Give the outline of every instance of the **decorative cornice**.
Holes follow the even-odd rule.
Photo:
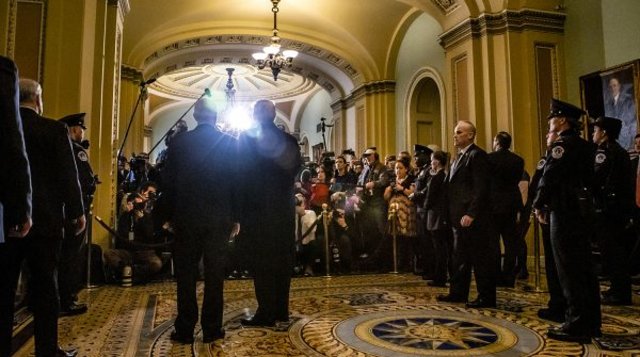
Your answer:
[[[144,61],[145,73],[147,68],[153,67],[159,60],[168,55],[173,55],[182,50],[191,50],[195,48],[207,49],[207,47],[212,48],[216,46],[233,45],[238,45],[267,46],[271,40],[271,36],[232,34],[225,35],[207,36],[183,40],[167,45],[148,56]],[[284,48],[295,50],[301,53],[318,58],[338,68],[356,83],[361,82],[361,74],[345,59],[336,54],[325,49],[304,43],[283,38],[280,45]],[[203,60],[205,64],[212,63],[224,62],[226,58],[209,58]],[[328,81],[319,81],[317,82],[331,92],[334,86]],[[239,63],[251,63],[252,59],[249,55],[241,59]],[[297,72],[295,64],[291,71]],[[319,79],[312,76],[308,77],[313,80]]]
[[[354,89],[349,96],[346,97],[331,104],[331,107],[334,113],[336,113],[344,109],[350,108],[355,105],[355,102],[365,96],[384,93],[395,93],[396,86],[396,82],[391,80],[381,80],[383,81],[378,81],[366,83]]]
[[[483,14],[476,18],[472,18],[468,19],[451,29],[445,32],[439,36],[441,46],[447,49],[471,37],[478,38],[487,35],[501,34],[507,32],[538,31],[543,32],[560,33],[564,33],[564,23],[566,15],[562,13],[528,9],[523,9],[518,11],[510,10],[506,10],[500,13],[492,14]]]
[[[127,66],[122,64],[121,69],[121,79],[124,80],[128,80],[134,82],[142,82],[143,80],[143,76],[142,72],[132,67]]]
[[[459,7],[458,1],[456,0],[432,0],[432,1],[444,14],[448,14],[450,13]]]

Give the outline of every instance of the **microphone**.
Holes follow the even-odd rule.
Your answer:
[[[206,97],[211,97],[211,93],[209,88],[205,88],[204,91],[204,95],[208,96]]]
[[[149,85],[153,83],[157,80],[156,78],[152,78],[146,81],[141,82],[140,85],[141,86],[143,87]]]

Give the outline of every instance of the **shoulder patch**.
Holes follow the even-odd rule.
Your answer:
[[[606,161],[607,157],[606,158],[606,154],[601,152],[602,153],[598,153],[595,157],[595,163],[597,164],[601,164]]]
[[[77,155],[77,158],[81,161],[88,161],[88,157],[85,151],[79,151]]]
[[[560,146],[557,146],[553,148],[551,154],[554,159],[561,159],[564,153],[564,148]]]
[[[539,160],[536,166],[536,169],[539,170],[543,169],[546,163],[546,159],[543,158]]]

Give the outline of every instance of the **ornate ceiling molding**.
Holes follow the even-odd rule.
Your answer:
[[[336,113],[340,111],[354,106],[356,101],[368,95],[383,93],[394,93],[396,89],[396,82],[391,80],[385,80],[381,81],[377,81],[364,84],[354,89],[348,97],[334,102],[331,105],[333,112]]]
[[[165,65],[166,58],[179,53],[189,51],[207,51],[223,47],[227,49],[231,46],[248,48],[255,50],[269,44],[271,40],[271,36],[245,35],[233,34],[201,37],[182,40],[163,47],[150,55],[144,60],[145,72],[148,76],[147,68],[154,68],[151,76],[155,77],[185,66],[205,64],[231,63],[246,64],[254,63],[251,57],[251,51],[247,51],[244,57],[233,59],[223,56],[211,56],[204,58],[191,60],[185,63],[177,63]],[[281,44],[283,48],[295,50],[302,54],[317,58],[341,70],[354,83],[360,83],[362,79],[361,74],[348,61],[336,54],[327,50],[297,41],[282,39]],[[329,91],[333,92],[335,85],[327,78],[321,74],[295,65],[295,61],[291,71],[315,81]],[[158,63],[162,63],[164,68],[156,68]]]
[[[495,14],[483,14],[476,18],[472,18],[463,22],[439,36],[440,44],[446,49],[451,47],[471,37],[478,38],[487,35],[501,34],[507,32],[538,31],[542,32],[563,33],[564,29],[565,14],[561,13],[527,9],[518,11],[508,10]]]
[[[121,79],[124,80],[128,80],[134,82],[141,82],[143,81],[143,77],[142,72],[132,67],[127,66],[122,64],[121,69]]]
[[[459,7],[458,0],[432,0],[433,3],[441,10],[444,15],[448,14],[452,12]]]

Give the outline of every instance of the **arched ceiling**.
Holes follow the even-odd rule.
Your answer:
[[[359,85],[371,81],[391,79],[387,73],[393,73],[393,56],[409,22],[414,20],[416,11],[424,11],[433,15],[439,21],[444,21],[449,14],[459,12],[457,3],[463,0],[282,0],[279,5],[278,24],[283,47],[299,50],[300,56],[294,60],[293,67],[280,73],[283,82],[300,83],[309,80],[328,91],[333,99],[343,98]],[[160,78],[153,86],[158,91],[183,97],[192,97],[199,92],[198,86],[187,89],[189,81],[170,82],[181,74],[201,72],[198,83],[220,83],[227,75],[216,78],[210,71],[206,77],[204,72],[214,67],[233,65],[241,67],[254,62],[250,55],[269,43],[273,21],[270,0],[182,0],[178,1],[130,0],[131,10],[125,18],[124,28],[123,61],[126,65],[142,70],[145,78]],[[253,73],[252,83],[265,82],[271,73],[267,69]],[[278,91],[288,86],[279,82],[269,83]]]

